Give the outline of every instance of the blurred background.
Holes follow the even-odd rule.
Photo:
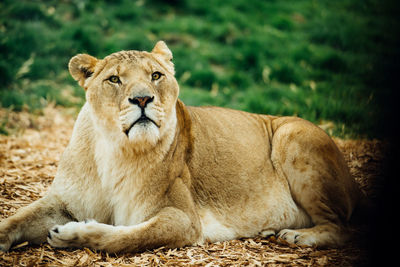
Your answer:
[[[0,107],[12,110],[39,113],[48,104],[79,108],[84,103],[84,92],[70,76],[67,67],[69,59],[77,53],[87,53],[100,58],[120,50],[151,50],[158,40],[164,40],[173,52],[177,79],[181,87],[181,99],[188,105],[215,105],[259,113],[278,115],[296,115],[318,124],[332,135],[344,138],[381,138],[385,133],[383,126],[391,113],[392,92],[399,56],[398,51],[399,45],[397,32],[399,10],[395,1],[369,0],[268,0],[260,1],[238,0],[175,0],[171,1],[153,0],[115,0],[111,1],[67,0],[0,0]],[[8,118],[0,118],[0,133],[2,124]]]

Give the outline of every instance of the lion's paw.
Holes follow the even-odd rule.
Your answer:
[[[96,249],[103,249],[105,244],[109,242],[110,237],[112,242],[115,227],[97,222],[93,220],[87,220],[80,222],[70,222],[64,225],[56,225],[49,231],[47,240],[50,245],[56,247],[86,247]]]
[[[82,237],[82,229],[86,222],[70,222],[64,225],[57,225],[52,228],[48,233],[47,241],[51,246],[56,247],[79,247],[81,242]]]
[[[275,230],[269,229],[268,230],[264,230],[260,232],[260,234],[262,237],[267,239],[272,236],[275,236],[276,234]]]
[[[0,252],[6,252],[10,249],[11,245],[7,243],[1,243],[0,246]]]
[[[315,236],[310,233],[306,232],[303,232],[299,230],[283,229],[278,233],[277,237],[284,240],[289,243],[299,245],[311,246],[315,246],[317,242],[316,241]]]
[[[12,243],[8,235],[6,234],[1,234],[0,232],[0,251],[5,252],[7,252],[10,248],[12,244]]]

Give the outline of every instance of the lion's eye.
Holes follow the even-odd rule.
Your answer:
[[[152,75],[152,79],[153,81],[156,80],[160,79],[162,75],[162,73],[158,72],[154,72]]]
[[[114,76],[110,76],[108,80],[113,83],[120,83],[121,82],[118,76],[112,75]]]

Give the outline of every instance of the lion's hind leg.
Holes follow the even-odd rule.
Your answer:
[[[331,139],[319,128],[303,120],[297,120],[282,125],[276,130],[273,142],[272,159],[277,170],[286,178],[292,198],[299,207],[304,210],[311,219],[313,226],[309,228],[297,229],[283,229],[276,235],[290,243],[313,246],[339,246],[346,240],[347,230],[345,226],[350,217],[359,196],[359,190],[354,180],[350,175],[346,164],[341,153]]]

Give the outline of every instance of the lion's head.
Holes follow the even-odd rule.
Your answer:
[[[69,61],[69,70],[72,76],[86,91],[86,99],[90,106],[95,124],[115,138],[123,138],[137,144],[154,146],[168,132],[176,126],[175,106],[179,92],[179,88],[175,78],[171,52],[163,41],[159,41],[151,52],[133,51],[123,51],[112,54],[100,60],[86,54],[78,54]]]

